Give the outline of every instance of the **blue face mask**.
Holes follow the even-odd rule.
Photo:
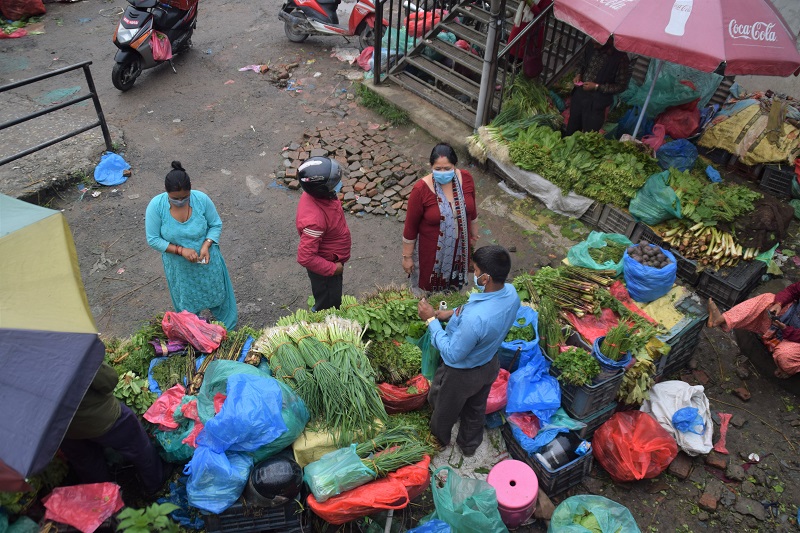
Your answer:
[[[440,184],[445,184],[449,183],[454,179],[455,175],[455,169],[450,169],[452,170],[440,171],[433,170],[432,174],[435,181]]]
[[[340,180],[334,188],[333,191],[338,194],[341,190],[343,186],[342,182]]]
[[[473,274],[474,281],[474,285],[478,292],[484,292],[485,288],[484,286],[479,285],[478,281],[479,277],[475,274]],[[482,278],[483,274],[481,274]]]
[[[188,204],[190,199],[190,195],[185,198],[180,200],[177,200],[172,198],[168,198],[170,204],[175,207],[182,207]]]

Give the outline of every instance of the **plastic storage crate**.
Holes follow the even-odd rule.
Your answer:
[[[733,156],[730,152],[719,148],[709,149],[698,147],[698,150],[700,154],[708,159],[717,166],[724,167],[728,164]]]
[[[637,224],[632,215],[628,212],[607,204],[604,208],[597,225],[599,229],[606,233],[618,233],[630,238]]]
[[[671,328],[667,334],[658,336],[658,338],[670,346],[670,352],[655,362],[658,375],[663,375],[685,366],[689,361],[700,339],[700,334],[704,327],[708,318],[707,306],[697,298],[688,295],[675,304],[675,309],[683,314],[684,318]]]
[[[791,197],[792,182],[796,177],[794,166],[788,165],[767,165],[760,183],[760,188],[770,193],[775,196],[786,198]]]
[[[693,287],[697,285],[700,279],[702,272],[698,270],[698,266],[696,261],[690,260],[684,257],[675,250],[670,250],[675,257],[677,262],[677,276],[687,284]]]
[[[580,387],[560,382],[561,387],[562,407],[574,418],[580,419],[588,417],[601,410],[610,402],[614,400],[619,389],[625,372],[621,369],[616,375],[597,384],[589,385],[584,385]],[[551,366],[550,374],[557,377],[561,372]]]
[[[593,226],[597,225],[606,205],[597,201],[594,201],[589,208],[579,219],[583,223]]]
[[[757,181],[761,179],[764,171],[765,165],[761,164],[753,165],[748,165],[740,161],[737,157],[733,157],[728,164],[729,168],[739,176],[752,181]]]
[[[302,508],[297,500],[293,500],[283,506],[271,508],[247,505],[240,500],[221,514],[205,515],[206,533],[213,533],[289,533],[300,532],[302,528],[301,516]]]
[[[713,298],[718,305],[728,308],[744,300],[753,289],[759,284],[761,277],[766,270],[767,266],[764,262],[756,260],[750,261],[740,261],[738,265],[732,268],[726,268],[716,272],[707,270],[703,271],[698,284],[697,293],[706,298]]]
[[[523,462],[529,465],[537,475],[539,486],[550,498],[557,495],[580,483],[591,471],[593,457],[591,451],[586,454],[555,470],[550,470],[537,460],[535,456],[530,456],[515,439],[509,425],[505,424],[501,431],[509,453],[512,458]]]
[[[670,248],[668,244],[648,225],[642,222],[637,222],[636,226],[630,238],[633,243],[636,244],[643,240],[649,243],[654,244],[664,249],[669,250]]]
[[[578,435],[581,439],[590,440],[594,432],[606,421],[613,415],[618,404],[615,400],[603,408],[585,419],[578,419],[579,422],[586,424],[586,427],[577,432]]]

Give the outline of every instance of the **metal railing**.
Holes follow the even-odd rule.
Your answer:
[[[0,87],[0,94],[5,92],[79,69],[83,69],[89,91],[89,94],[72,99],[8,121],[0,125],[0,131],[25,122],[85,101],[89,99],[93,101],[98,120],[90,124],[17,153],[0,160],[0,166],[4,165],[97,127],[101,128],[107,151],[113,151],[110,133],[100,103],[89,67],[92,63],[90,60],[59,69],[55,71],[5,85]]]

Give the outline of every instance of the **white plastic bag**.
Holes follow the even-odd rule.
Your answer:
[[[708,399],[705,395],[703,385],[691,386],[682,381],[666,381],[653,386],[650,392],[650,399],[645,401],[641,407],[641,411],[651,414],[658,422],[666,430],[675,438],[680,449],[692,456],[709,453],[712,449],[713,423],[711,419]],[[705,425],[701,435],[691,431],[681,432],[673,426],[672,419],[675,412],[686,407],[696,408]]]

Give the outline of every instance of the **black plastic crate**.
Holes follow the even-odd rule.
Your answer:
[[[760,183],[760,188],[767,191],[773,195],[779,197],[787,198],[791,197],[792,182],[796,177],[794,166],[786,164],[787,165],[767,165]]]
[[[559,382],[561,386],[562,406],[573,418],[579,419],[588,417],[604,408],[609,402],[614,400],[621,384],[625,372],[621,369],[616,375],[597,384],[578,386]],[[557,377],[561,372],[551,366],[551,375]]]
[[[662,239],[658,233],[657,233],[645,223],[641,222],[637,222],[636,226],[630,238],[633,243],[636,244],[643,240],[649,243],[654,244],[666,250],[670,249],[669,245]]]
[[[586,427],[577,432],[578,436],[582,439],[590,440],[594,432],[606,421],[613,415],[618,404],[617,401],[613,401],[605,407],[586,418],[577,420],[580,422],[586,424]]]
[[[606,204],[596,201],[594,201],[589,208],[579,219],[583,223],[593,226],[597,226]]]
[[[738,265],[732,268],[726,268],[716,271],[704,270],[700,278],[697,289],[697,293],[705,298],[712,298],[718,305],[728,308],[746,299],[748,295],[760,282],[761,277],[766,270],[767,266],[764,262],[756,260],[750,261],[740,261]]]
[[[761,164],[753,165],[748,165],[740,161],[737,157],[732,157],[728,164],[728,165],[731,170],[739,176],[750,181],[759,181],[764,173],[765,165]]]
[[[537,475],[539,487],[550,497],[557,495],[580,483],[590,473],[593,459],[591,451],[586,454],[555,470],[551,470],[543,465],[535,456],[529,455],[515,439],[510,426],[507,424],[501,429],[509,454],[513,459],[521,461],[529,465]]]
[[[303,510],[298,500],[293,500],[283,506],[271,508],[265,507],[258,507],[246,504],[240,500],[221,514],[205,515],[206,533],[288,533],[302,530],[301,514]]]
[[[675,257],[677,262],[677,276],[687,284],[693,287],[697,285],[700,279],[702,272],[698,270],[698,266],[696,261],[690,260],[684,257],[675,250],[670,250]]]
[[[699,335],[697,335],[692,342],[677,348],[670,352],[669,356],[666,360],[666,364],[662,366],[659,364],[659,369],[655,375],[664,377],[669,376],[686,367],[689,363],[696,347],[699,342]]]
[[[725,167],[730,161],[733,156],[730,152],[719,148],[708,149],[700,147],[698,147],[699,154],[710,160],[711,162],[720,167]]]
[[[635,228],[637,223],[630,213],[606,203],[597,225],[600,230],[606,233],[618,233],[630,238]]]

